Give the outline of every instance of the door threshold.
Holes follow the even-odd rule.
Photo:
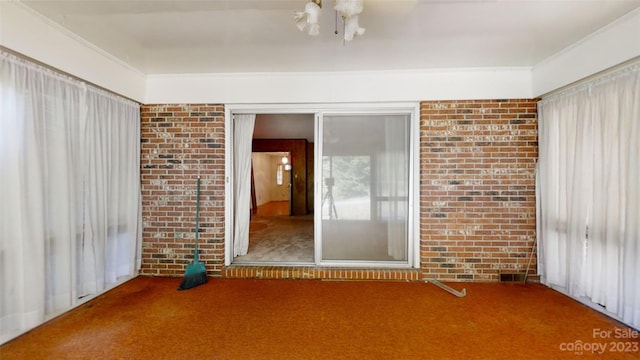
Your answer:
[[[263,279],[305,279],[328,280],[366,280],[389,281],[422,281],[422,276],[420,269],[412,268],[370,268],[318,267],[311,263],[305,263],[301,265],[282,265],[282,263],[275,263],[254,265],[234,263],[228,266],[223,267],[220,275],[224,278]]]
[[[308,266],[310,267],[315,266],[315,262],[295,261],[274,261],[270,262],[262,261],[236,261],[229,266],[237,266],[260,267],[281,267],[279,266],[285,267]]]

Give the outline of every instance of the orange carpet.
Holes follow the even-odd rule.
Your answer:
[[[182,278],[138,277],[94,300],[0,347],[0,359],[342,359],[582,359],[586,358],[639,359],[640,338],[621,338],[622,334],[634,334],[632,330],[542,285],[459,283],[450,285],[456,289],[467,288],[467,297],[458,298],[431,284],[390,282],[345,282],[211,279],[207,284],[182,292],[175,291]],[[594,332],[611,335],[604,338],[594,337]]]

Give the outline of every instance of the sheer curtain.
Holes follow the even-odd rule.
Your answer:
[[[539,102],[538,226],[539,254],[539,267],[543,282],[578,298],[585,298],[633,327],[640,328],[640,102],[640,64],[636,64],[546,98]]]
[[[322,155],[321,174],[316,173],[316,181],[322,177],[323,185],[321,222],[320,226],[322,261],[362,261],[371,262],[408,261],[408,218],[410,116],[398,114],[389,115],[381,114],[328,114],[323,116],[321,122]],[[333,203],[337,211],[331,213]]]
[[[98,293],[120,280],[134,275],[140,264],[140,233],[139,142],[140,129],[138,105],[4,52],[0,51],[0,321],[2,342],[41,323],[51,316],[74,307],[84,296]]]
[[[378,208],[377,212],[382,219],[387,222],[388,254],[395,260],[407,260],[408,212],[409,186],[409,138],[410,134],[409,130],[410,120],[409,116],[389,116],[384,119],[385,148],[383,152],[377,155],[378,161],[376,168],[377,175],[376,194],[377,199],[376,204]]]
[[[233,154],[234,168],[234,234],[233,238],[234,248],[234,257],[244,255],[247,253],[249,245],[249,228],[251,200],[250,196],[251,192],[251,166],[252,144],[253,134],[256,114],[235,114],[233,122],[234,156]]]

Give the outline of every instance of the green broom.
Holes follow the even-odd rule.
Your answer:
[[[200,177],[198,177],[197,182],[196,218],[195,239],[194,261],[187,266],[184,278],[178,289],[179,290],[186,290],[206,283],[208,279],[206,269],[204,263],[199,261],[198,245],[199,233],[199,217],[200,195]]]

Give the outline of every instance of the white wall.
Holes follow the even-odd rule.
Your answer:
[[[210,74],[160,75],[146,75],[92,45],[18,2],[0,0],[0,45],[109,90],[143,103],[206,103],[211,102],[233,104],[381,102],[463,99],[526,98],[539,96],[621,63],[640,56],[640,9],[635,10],[575,44],[532,67],[498,68],[445,69],[372,72]]]
[[[138,71],[103,51],[88,43],[18,2],[0,0],[0,45],[84,80],[139,102],[144,101],[146,76]]]
[[[283,176],[283,185],[277,185],[276,180],[276,170],[278,165],[281,164],[281,156],[268,153],[252,153],[252,160],[254,175],[256,198],[256,202],[258,206],[265,204],[271,201],[285,201],[289,200],[290,171],[284,171]]]
[[[283,181],[282,185],[277,185],[276,180],[276,176],[277,166],[282,164],[281,161],[282,157],[278,155],[270,155],[271,163],[271,169],[273,169],[273,175],[269,184],[270,194],[270,201],[289,201],[291,171],[283,170]]]
[[[323,103],[346,102],[380,102],[461,99],[526,98],[531,97],[531,68],[482,68],[480,69],[443,69],[408,71],[292,73],[204,74],[169,75],[150,75],[147,82],[146,103],[196,103],[217,102],[238,104],[255,103]]]
[[[541,62],[533,68],[533,96],[537,97],[612,67],[640,56],[640,7],[597,31],[589,36]]]

